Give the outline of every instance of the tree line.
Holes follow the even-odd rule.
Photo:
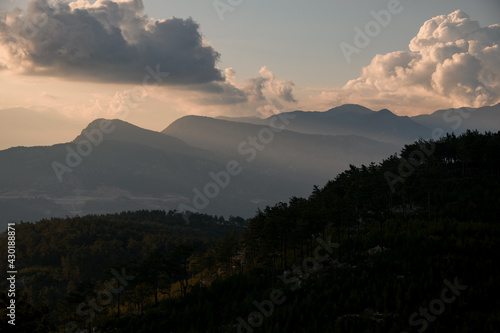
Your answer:
[[[500,323],[500,293],[494,284],[500,276],[496,256],[500,246],[498,216],[500,201],[500,133],[469,131],[460,136],[448,135],[439,140],[420,140],[404,147],[401,152],[378,163],[350,167],[322,187],[314,186],[309,198],[292,198],[260,210],[248,221],[235,217],[227,219],[200,214],[190,216],[191,225],[186,225],[180,212],[149,211],[127,212],[119,214],[47,220],[18,226],[19,259],[24,266],[19,275],[29,281],[22,287],[25,307],[21,312],[32,331],[63,331],[66,322],[76,322],[79,327],[109,331],[117,329],[123,332],[280,332],[416,332],[424,328],[428,332],[495,332]],[[111,270],[124,269],[135,278],[90,320],[76,313],[75,307],[97,295],[113,277]],[[455,280],[468,288],[441,312],[428,317],[419,313],[440,296],[445,282]],[[272,315],[256,306],[268,300],[274,289],[282,291],[284,302],[273,306]],[[314,263],[315,249],[323,243],[340,243],[325,259]],[[305,261],[313,263],[313,267],[302,266]],[[0,293],[0,303],[6,297]]]

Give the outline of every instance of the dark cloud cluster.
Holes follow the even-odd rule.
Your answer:
[[[222,72],[215,66],[220,55],[210,46],[205,43],[199,31],[199,25],[191,19],[172,18],[165,20],[157,20],[149,18],[145,15],[142,0],[99,0],[92,4],[85,0],[68,3],[62,1],[53,3],[46,0],[33,0],[25,11],[17,9],[2,14],[0,21],[0,68],[30,75],[46,75],[93,82],[142,83],[146,76],[150,74],[151,83],[176,84],[196,84],[223,80]],[[167,80],[165,73],[169,73]]]

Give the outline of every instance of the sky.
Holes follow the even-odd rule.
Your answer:
[[[86,124],[97,118],[119,118],[148,129],[161,130],[180,117],[190,114],[213,116],[265,116],[285,110],[326,110],[345,103],[360,104],[375,110],[387,108],[399,115],[416,115],[450,107],[494,105],[500,101],[500,0],[369,0],[312,0],[308,1],[288,0],[120,0],[94,1],[0,0],[0,122],[0,129],[6,128],[0,136],[0,149],[23,144],[51,144],[72,140]],[[27,126],[28,121],[18,121],[25,108],[37,112],[39,127],[51,128],[49,133]],[[58,125],[49,127],[44,121]]]

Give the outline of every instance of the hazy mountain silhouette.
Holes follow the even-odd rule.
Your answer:
[[[498,131],[500,128],[500,104],[495,104],[497,105],[477,108],[460,108],[439,110],[429,114],[415,116],[410,118],[414,121],[431,129],[441,128],[446,132],[453,132],[457,134],[465,133],[467,129],[477,129],[480,131]]]
[[[314,111],[294,111],[286,113],[295,117],[287,128],[289,130],[304,133],[312,134],[335,135],[357,135],[372,139],[377,141],[400,145],[425,137],[430,137],[430,129],[414,121],[410,118],[406,116],[398,116],[386,109],[378,111],[373,111],[363,106],[352,104],[346,104],[329,110],[324,112]],[[268,124],[279,115],[274,115],[266,119],[260,121],[253,118],[234,118],[249,123],[257,123]],[[225,117],[226,121],[232,119]]]
[[[279,132],[273,131],[270,126],[258,125],[197,116],[186,116],[175,121],[162,132],[180,139],[192,146],[211,151],[231,159],[246,161],[247,168],[260,172],[264,172],[278,176],[294,179],[301,182],[317,184],[332,178],[339,172],[352,164],[367,163],[378,160],[382,157],[397,151],[398,146],[379,142],[359,136],[349,135],[329,135],[307,134],[286,130],[296,119],[285,119],[287,125],[280,120],[275,122],[276,129],[283,127]],[[257,143],[251,145],[252,137]]]
[[[217,116],[219,117],[215,117],[215,119],[227,120],[228,121],[239,122],[262,125],[267,123],[265,119],[254,116],[246,117],[239,117],[221,116]]]
[[[229,160],[236,160],[244,170],[240,174],[231,178],[229,184],[201,211],[209,213],[250,216],[260,207],[284,200],[294,195],[308,195],[312,184],[322,185],[350,164],[366,163],[396,151],[398,147],[355,136],[336,136],[314,135],[285,131],[275,134],[274,140],[265,145],[264,151],[258,151],[254,161],[247,162],[249,155],[238,152],[238,146],[250,136],[258,136],[260,131],[270,127],[199,117],[185,117],[168,127],[177,136],[146,130],[119,120],[112,120],[111,125],[115,130],[103,134],[101,143],[96,131],[102,119],[93,122],[71,143],[42,147],[18,147],[0,151],[0,207],[3,207],[0,217],[3,223],[13,220],[36,220],[47,217],[141,209],[176,209],[181,202],[195,208],[192,203],[195,188],[203,191],[205,185],[213,181],[209,174],[224,171]],[[68,151],[85,151],[92,140],[100,144],[91,143],[91,152],[81,158],[81,163],[71,168],[71,172],[62,172],[60,182],[52,165],[55,161],[67,167]]]
[[[229,184],[217,192],[200,211],[212,214],[252,216],[257,208],[287,200],[292,196],[306,196],[311,192],[311,184],[322,185],[352,164],[357,165],[376,162],[400,150],[402,145],[420,137],[429,138],[433,129],[439,127],[449,131],[461,116],[462,122],[454,131],[463,131],[467,128],[485,130],[499,128],[500,105],[475,109],[440,110],[432,114],[413,117],[400,117],[385,109],[376,112],[358,105],[346,105],[323,112],[295,111],[263,119],[252,117],[228,118],[223,119],[194,116],[181,117],[161,132],[150,131],[119,120],[112,120],[107,128],[114,128],[101,136],[97,133],[104,119],[94,120],[71,142],[49,146],[11,148],[0,152],[0,222],[5,223],[12,220],[37,220],[47,217],[141,209],[176,209],[181,202],[197,209],[193,203],[196,189],[202,192],[207,184],[214,183],[213,175],[227,169],[228,162],[234,160],[242,169],[241,173],[230,178]],[[59,179],[53,164],[59,163]],[[79,150],[84,156],[74,156]]]
[[[18,147],[0,151],[0,202],[8,202],[13,207],[20,201],[27,202],[34,199],[48,200],[56,204],[68,215],[146,208],[174,208],[174,204],[166,205],[172,201],[179,201],[190,195],[189,190],[196,185],[205,183],[208,171],[219,167],[209,153],[189,146],[179,140],[160,133],[142,129],[119,120],[114,120],[111,125],[116,127],[113,132],[104,135],[101,143],[97,145],[92,144],[92,152],[87,156],[83,156],[80,165],[71,168],[73,172],[63,172],[61,183],[52,166],[55,161],[67,166],[68,149],[77,151],[80,140],[90,141],[82,134],[72,142],[48,147]],[[17,211],[17,219],[38,219],[54,215],[61,215],[59,210],[54,210],[42,200],[39,205],[32,203]],[[8,211],[2,211],[1,220],[12,219],[14,214]],[[94,121],[84,130],[90,133],[95,129],[98,121]]]

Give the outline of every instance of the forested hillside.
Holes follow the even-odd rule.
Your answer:
[[[419,141],[405,147],[399,155],[390,156],[379,164],[352,166],[322,187],[315,187],[308,198],[295,197],[258,212],[248,221],[238,218],[226,219],[197,214],[187,217],[177,212],[150,211],[132,212],[113,215],[44,220],[34,224],[27,223],[16,226],[18,261],[18,293],[23,295],[18,308],[19,332],[78,332],[84,329],[95,329],[99,332],[444,332],[496,332],[500,326],[500,292],[495,284],[500,277],[497,255],[500,251],[500,225],[498,221],[500,202],[500,132],[483,134],[469,131],[461,136],[449,135],[437,141]],[[0,291],[1,308],[6,309],[7,296]],[[6,250],[1,251],[1,261],[6,262]],[[7,248],[5,237],[0,248]]]

